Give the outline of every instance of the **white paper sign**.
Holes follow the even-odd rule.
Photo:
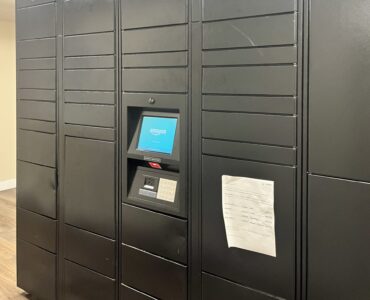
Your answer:
[[[243,249],[271,256],[276,257],[275,226],[274,203],[274,182],[243,177],[238,177],[222,175],[222,195],[223,213],[226,231],[227,240],[229,248],[234,247]]]
[[[163,200],[165,201],[174,202],[176,193],[177,181],[173,180],[170,180],[161,178],[159,182],[157,195],[157,199]]]

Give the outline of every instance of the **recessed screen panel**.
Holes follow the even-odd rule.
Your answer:
[[[177,118],[158,117],[144,116],[142,121],[137,150],[149,152],[153,152],[162,153],[170,155],[172,154],[173,150],[177,124]]]

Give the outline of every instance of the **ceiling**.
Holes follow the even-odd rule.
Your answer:
[[[15,0],[0,0],[0,21],[14,21],[15,4]]]

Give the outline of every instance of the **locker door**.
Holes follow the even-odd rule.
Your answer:
[[[35,298],[51,300],[56,298],[57,248],[57,226],[58,222],[57,199],[57,151],[56,147],[57,133],[56,117],[57,113],[56,30],[56,3],[52,0],[16,0],[17,78],[17,285]]]

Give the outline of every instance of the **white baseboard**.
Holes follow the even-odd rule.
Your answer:
[[[9,190],[7,189],[12,189],[16,188],[16,179],[10,179],[12,180],[0,181],[0,191]]]

